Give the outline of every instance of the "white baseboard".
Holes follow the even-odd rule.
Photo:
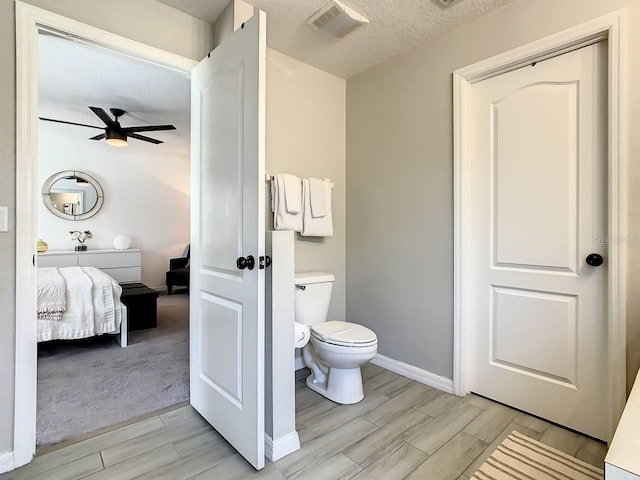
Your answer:
[[[392,359],[382,355],[378,354],[370,362],[374,364],[398,374],[407,377],[424,384],[448,393],[453,394],[453,380],[440,376],[428,371],[400,361]]]
[[[270,436],[265,434],[265,455],[270,461],[274,462],[300,449],[300,440],[297,431],[293,431],[283,437],[279,438],[274,442]]]
[[[14,451],[6,451],[0,453],[0,474],[10,471],[15,469],[14,455]]]

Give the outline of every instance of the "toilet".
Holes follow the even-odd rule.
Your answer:
[[[362,378],[360,367],[375,357],[377,350],[377,338],[375,333],[362,325],[340,321],[327,321],[327,317],[333,285],[335,278],[333,274],[321,272],[305,272],[295,274],[295,322],[309,328],[310,333],[308,342],[302,347],[304,364],[312,371],[306,380],[306,386],[338,404],[352,404],[360,402],[364,397]]]

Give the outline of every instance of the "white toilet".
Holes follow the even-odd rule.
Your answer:
[[[310,340],[303,348],[304,363],[312,372],[306,380],[308,387],[339,404],[355,404],[364,398],[362,379],[360,367],[375,357],[377,350],[377,338],[375,333],[366,327],[353,323],[337,321],[326,321],[334,279],[332,274],[320,272],[296,273],[295,280],[295,322],[310,327]]]

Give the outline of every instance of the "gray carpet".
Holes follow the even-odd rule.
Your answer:
[[[169,296],[160,296],[158,300],[158,328],[130,333],[130,347],[122,349],[117,343],[114,337],[106,336],[74,341],[58,341],[39,344],[38,357],[37,445],[43,446],[78,437],[184,401],[189,399],[189,336],[188,332],[189,300],[186,292]]]

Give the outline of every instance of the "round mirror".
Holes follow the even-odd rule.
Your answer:
[[[96,179],[86,173],[78,171],[61,171],[48,178],[43,187],[42,192],[43,201],[48,210],[56,216],[69,220],[83,220],[91,217],[99,211],[103,203],[103,191]]]

